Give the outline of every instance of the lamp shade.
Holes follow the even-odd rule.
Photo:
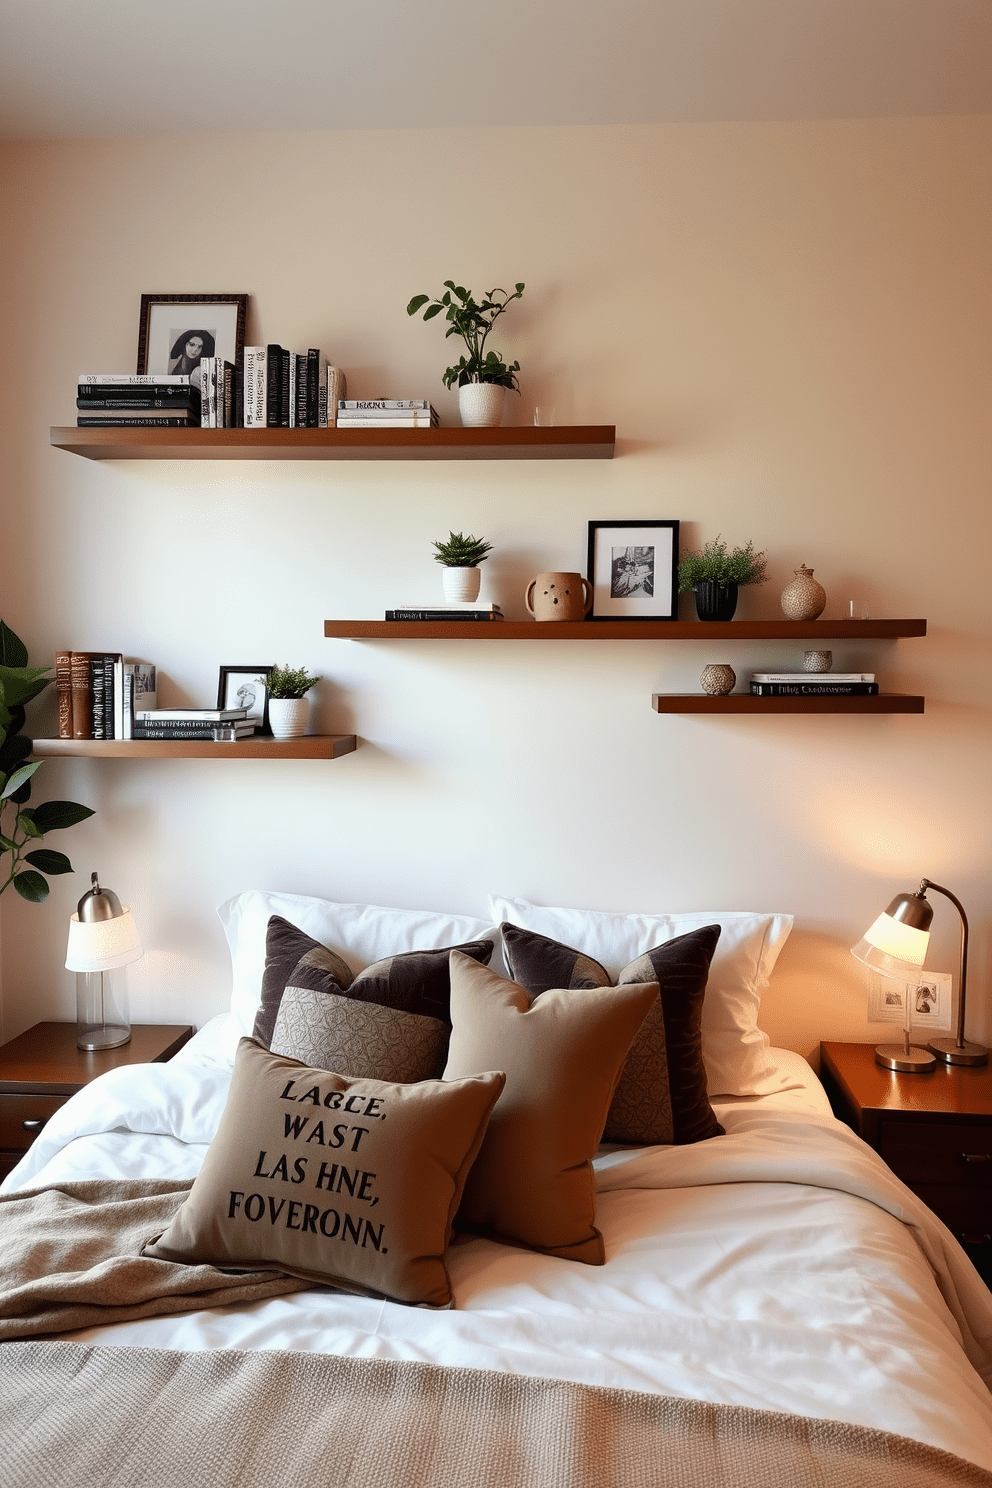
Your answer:
[[[105,972],[131,964],[141,958],[143,951],[135,922],[129,907],[124,906],[121,913],[113,918],[90,922],[81,921],[77,912],[71,916],[65,965],[67,969],[78,972]]]

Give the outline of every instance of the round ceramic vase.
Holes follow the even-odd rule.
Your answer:
[[[807,650],[803,656],[803,670],[809,673],[824,673],[829,671],[832,665],[832,650]]]
[[[482,382],[465,384],[459,388],[459,412],[462,425],[466,427],[498,427],[502,419],[507,388],[499,384]]]
[[[305,734],[309,715],[309,699],[304,698],[270,698],[268,705],[269,724],[274,738],[284,740],[300,737]]]
[[[478,597],[481,585],[481,572],[478,566],[443,566],[442,571],[442,578],[444,597],[449,603],[474,601]]]
[[[803,621],[816,619],[824,610],[826,603],[826,591],[813,577],[813,570],[802,564],[792,581],[781,594],[780,601],[783,612],[791,620]]]
[[[700,682],[703,692],[712,695],[727,695],[732,691],[736,683],[736,675],[732,667],[727,664],[708,664],[703,670],[700,677]]]

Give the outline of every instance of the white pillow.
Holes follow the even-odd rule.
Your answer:
[[[435,949],[485,937],[492,938],[496,947],[495,970],[500,968],[500,936],[489,920],[430,911],[415,911],[358,904],[339,903],[293,894],[255,890],[235,895],[216,909],[224,927],[232,957],[233,975],[231,1010],[244,1034],[251,1036],[260,999],[266,947],[266,931],[270,915],[280,916],[316,940],[340,954],[354,973],[389,955],[415,949]]]
[[[783,1077],[766,1054],[770,1041],[756,1024],[761,995],[793,923],[792,915],[739,912],[701,912],[656,915],[601,912],[538,906],[527,901],[488,896],[494,922],[505,921],[553,939],[596,959],[613,977],[639,955],[676,936],[709,924],[720,923],[721,930],[708,979],[702,1014],[702,1047],[709,1095],[761,1095],[784,1089]]]

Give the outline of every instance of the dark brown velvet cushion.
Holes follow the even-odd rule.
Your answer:
[[[342,958],[281,917],[269,917],[261,1001],[252,1036],[279,1053],[322,1067],[372,1078],[401,1081],[436,1078],[443,1068],[447,1049],[450,988],[448,961],[450,948],[406,952],[377,961],[354,976]],[[487,963],[494,948],[492,940],[479,940],[456,947],[471,958]]]
[[[616,984],[658,981],[659,994],[630,1050],[612,1101],[603,1136],[606,1141],[651,1145],[665,1143],[686,1144],[724,1134],[708,1100],[701,1044],[702,1007],[709,969],[721,929],[716,923],[676,937],[643,954],[621,971]],[[598,962],[550,938],[505,922],[501,927],[506,963],[514,978],[536,997],[553,988],[585,989],[613,985],[610,975]]]

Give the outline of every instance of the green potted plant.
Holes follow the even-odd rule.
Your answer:
[[[486,348],[486,342],[495,322],[513,301],[521,298],[525,285],[518,282],[512,294],[501,288],[493,288],[477,303],[471,291],[447,280],[443,296],[431,300],[426,293],[413,297],[407,307],[407,315],[414,315],[426,305],[423,318],[427,321],[444,312],[448,327],[446,337],[460,337],[467,349],[458,362],[445,370],[442,380],[446,387],[458,386],[461,423],[466,426],[493,427],[501,422],[506,389],[519,391],[516,375],[520,365],[517,361],[507,364],[500,353]]]
[[[678,569],[678,592],[693,591],[698,620],[731,620],[736,610],[739,586],[761,584],[767,580],[765,551],[756,552],[752,541],[730,549],[719,535],[697,550],[683,550]]]
[[[46,877],[74,871],[67,855],[38,845],[48,831],[67,828],[93,815],[91,808],[73,802],[53,800],[29,807],[33,777],[43,762],[27,762],[32,750],[32,741],[24,732],[26,703],[44,691],[52,679],[44,677],[49,668],[29,667],[27,650],[19,637],[0,620],[0,894],[11,885],[24,900],[41,903],[51,892]]]
[[[319,679],[317,675],[312,675],[304,668],[293,668],[287,663],[285,667],[275,666],[266,677],[255,679],[266,684],[268,695],[268,717],[273,736],[277,739],[290,739],[302,736],[306,733],[309,711],[309,700],[306,695]]]
[[[487,558],[493,546],[487,540],[460,533],[449,532],[449,539],[441,541],[434,541],[435,560],[443,566],[442,581],[446,600],[450,602],[470,602],[477,599],[481,585],[481,576],[478,565]]]

